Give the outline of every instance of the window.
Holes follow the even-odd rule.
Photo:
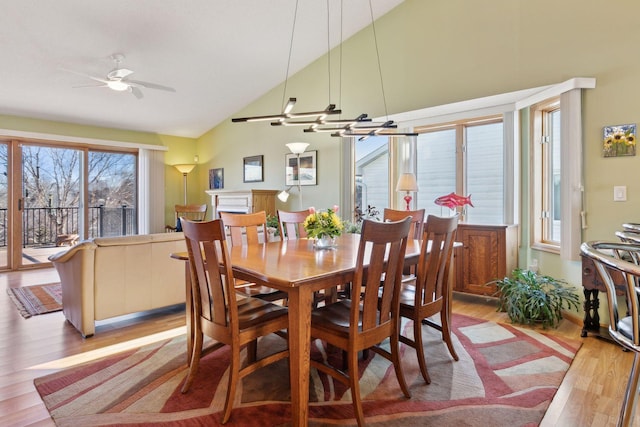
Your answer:
[[[363,212],[366,212],[369,206],[380,212],[384,208],[389,206],[389,138],[385,137],[371,137],[364,140],[355,140],[355,209],[359,209]]]
[[[533,119],[532,138],[531,142],[534,162],[533,179],[533,214],[532,218],[534,233],[534,245],[554,251],[559,251],[561,240],[561,202],[562,198],[561,187],[561,114],[559,97],[534,105],[531,109]]]
[[[471,195],[474,207],[464,207],[462,221],[489,224],[500,224],[504,222],[505,213],[504,202],[504,159],[505,155],[502,117],[497,117],[469,120],[447,125],[440,125],[416,128],[419,133],[417,140],[416,157],[417,161],[416,168],[419,190],[417,197],[417,208],[425,208],[427,214],[448,215],[448,208],[434,204],[435,199],[452,192],[466,196]]]

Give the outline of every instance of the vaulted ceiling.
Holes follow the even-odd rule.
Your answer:
[[[343,41],[371,23],[369,0],[172,0],[120,0],[98,1],[74,0],[0,0],[0,58],[0,114],[196,138],[229,117],[283,81],[286,77],[294,15],[298,3],[289,76],[327,52],[327,26],[332,47],[340,43],[340,25]],[[117,53],[125,55],[119,66],[135,72],[126,78],[174,88],[175,92],[141,87],[141,99],[129,91],[120,92],[97,86],[104,84],[88,76],[104,79],[117,66],[111,57]],[[376,20],[404,0],[370,0]],[[328,3],[330,23],[326,23]]]

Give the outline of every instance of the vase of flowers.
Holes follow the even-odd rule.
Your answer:
[[[337,216],[338,206],[334,206],[326,211],[316,211],[314,207],[309,208],[310,213],[304,221],[303,226],[309,238],[315,239],[314,247],[322,249],[335,247],[335,238],[341,235],[343,228],[342,220]]]

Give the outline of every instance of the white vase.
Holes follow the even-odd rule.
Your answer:
[[[335,247],[336,245],[336,241],[335,237],[327,236],[323,236],[317,238],[314,245],[316,249],[330,249]]]

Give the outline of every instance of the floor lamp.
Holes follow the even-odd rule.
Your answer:
[[[412,173],[403,173],[400,177],[397,184],[396,191],[405,191],[406,193],[404,197],[406,204],[406,209],[407,211],[411,210],[410,205],[412,198],[410,192],[418,191],[416,176]]]
[[[174,166],[178,171],[182,173],[183,177],[184,193],[184,205],[187,205],[187,175],[194,169],[196,165],[194,164],[176,164],[178,165],[174,165]]]
[[[300,159],[300,155],[304,153],[306,149],[309,145],[309,143],[299,142],[294,142],[290,143],[285,144],[293,154],[296,154],[297,160],[297,185],[299,194],[299,198],[300,210],[303,210],[302,204],[301,177]],[[278,199],[284,202],[286,202],[289,196],[289,192],[293,186],[291,186],[284,190],[277,195]]]

